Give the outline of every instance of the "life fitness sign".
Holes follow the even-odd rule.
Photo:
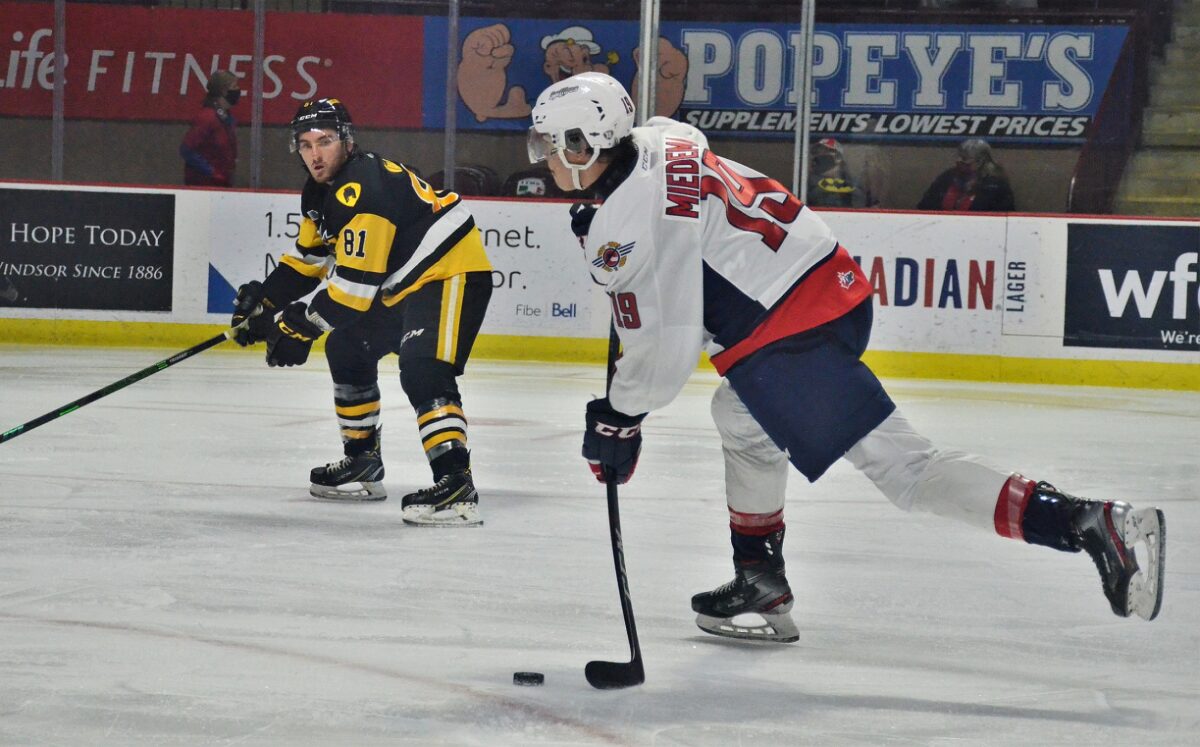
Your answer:
[[[156,121],[190,121],[205,95],[205,83],[213,71],[225,68],[240,76],[247,97],[251,86],[254,17],[246,12],[126,7],[71,3],[66,8],[65,116],[69,118]],[[420,108],[412,105],[412,92],[420,90],[424,43],[422,18],[407,16],[269,13],[265,22],[263,71],[264,121],[269,124],[287,123],[303,100],[325,96],[344,98],[351,104],[356,125],[411,128],[420,127]],[[0,30],[0,116],[50,117],[56,69],[53,4],[4,3]],[[233,111],[239,119],[249,119],[249,107],[245,104]]]

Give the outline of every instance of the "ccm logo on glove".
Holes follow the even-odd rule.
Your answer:
[[[313,343],[325,331],[308,315],[305,303],[293,303],[284,309],[269,337],[266,358],[268,365],[285,367],[301,365],[306,362]]]
[[[641,447],[641,423],[645,415],[630,416],[615,410],[606,398],[590,401],[587,407],[582,455],[588,461],[589,467],[598,481],[608,483],[610,474],[618,484],[628,482],[636,467]]]
[[[628,439],[636,437],[640,434],[640,424],[627,427],[616,426],[601,422],[597,422],[595,426],[595,431],[601,435],[607,437],[615,437],[619,439]]]

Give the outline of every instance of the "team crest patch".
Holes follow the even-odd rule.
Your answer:
[[[360,184],[355,182],[350,182],[339,188],[336,193],[337,200],[348,207],[354,207],[361,196],[362,188]]]
[[[849,289],[854,283],[856,279],[853,271],[836,272],[839,285],[844,289]]]
[[[612,272],[626,264],[627,258],[634,246],[635,241],[622,245],[617,242],[608,242],[599,248],[596,259],[592,260],[593,265],[608,272]]]

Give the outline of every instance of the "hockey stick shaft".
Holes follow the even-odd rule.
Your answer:
[[[75,411],[82,407],[174,365],[215,346],[234,336],[238,328],[234,327],[198,344],[89,394],[30,421],[0,433],[0,443],[4,443],[37,427]]]
[[[623,544],[619,513],[617,478],[611,469],[605,469],[610,537],[620,602],[631,654],[630,663],[592,661],[584,671],[590,684],[601,689],[619,688],[644,683],[644,670],[633,611],[623,550]],[[619,340],[614,327],[610,327],[607,376],[607,388],[611,388],[619,351]]]
[[[607,498],[611,539],[620,600],[632,657],[641,671],[641,655],[629,588],[627,572],[624,559],[623,544],[619,512],[617,478],[610,470],[607,476]],[[615,375],[616,365],[620,350],[620,343],[615,326],[610,326],[607,373],[606,378],[606,396]]]
[[[641,670],[641,654],[632,605],[623,550],[623,541],[620,522],[617,484],[614,476],[610,472],[607,487],[607,497],[610,532],[619,596],[632,659]]]

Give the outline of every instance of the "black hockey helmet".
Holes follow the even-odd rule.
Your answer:
[[[293,152],[296,150],[299,136],[305,132],[316,129],[330,129],[335,131],[342,142],[351,143],[354,138],[354,127],[349,111],[338,98],[323,98],[304,102],[299,108],[290,123],[291,139],[290,147]]]

